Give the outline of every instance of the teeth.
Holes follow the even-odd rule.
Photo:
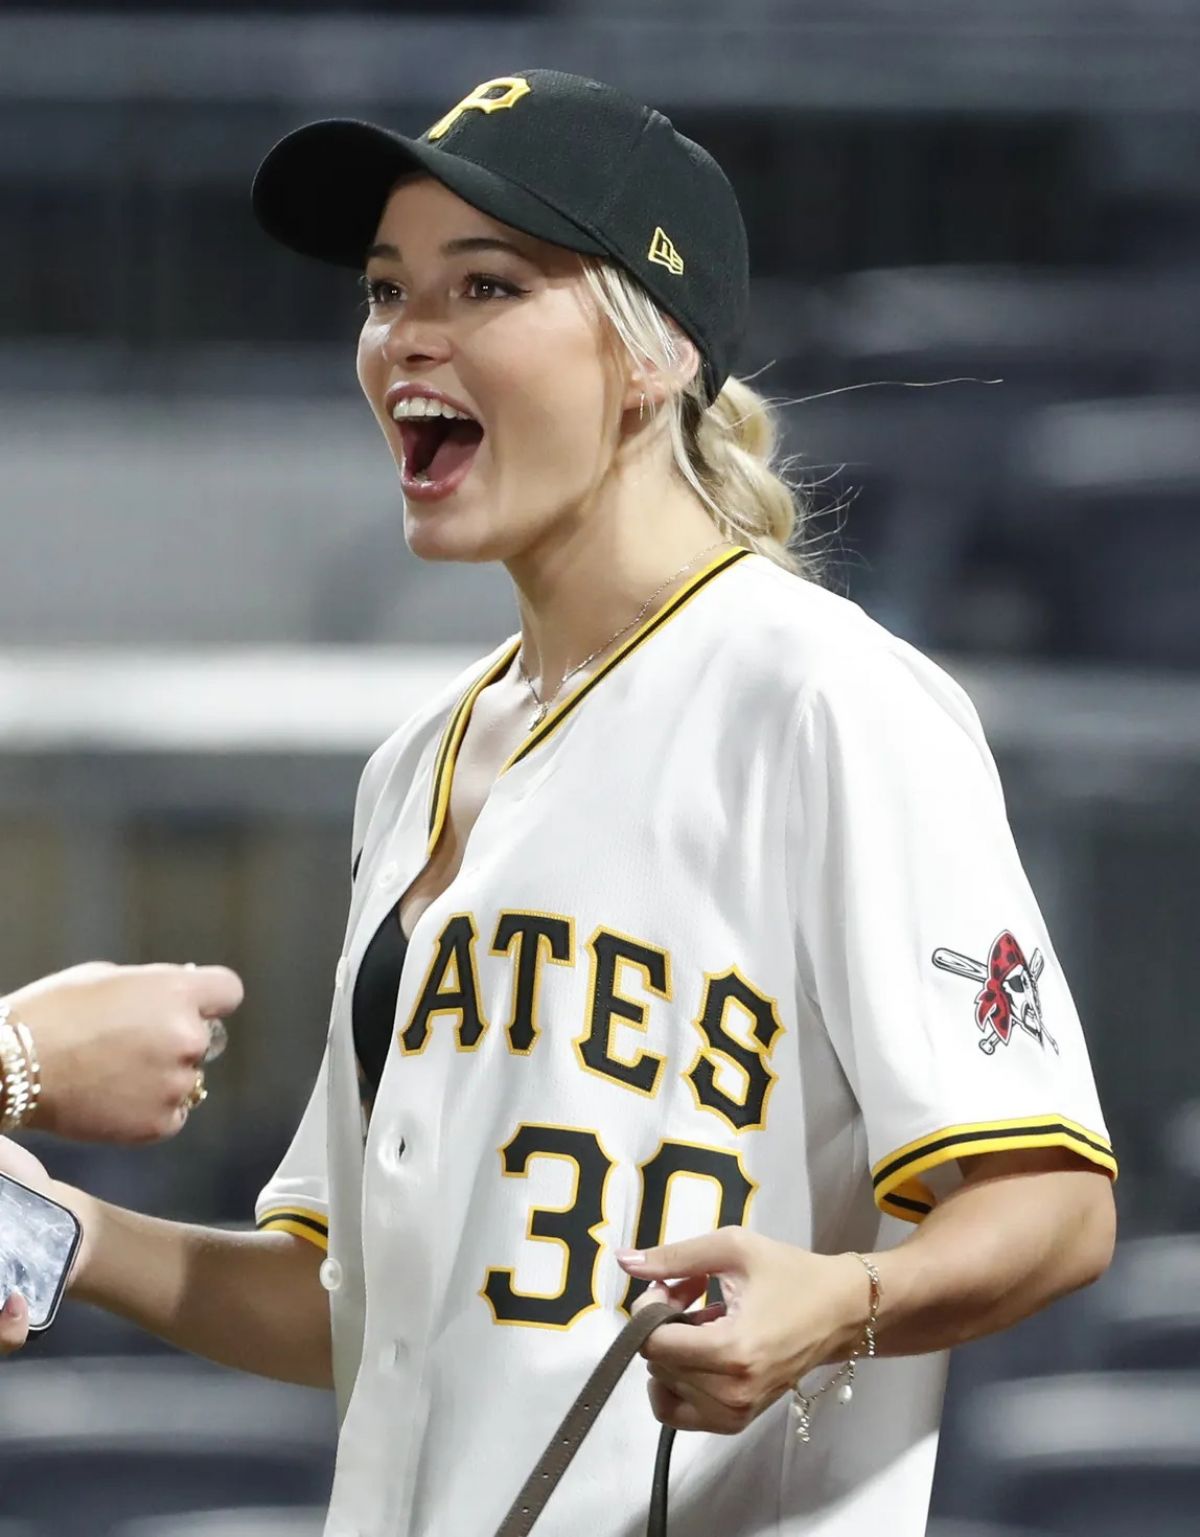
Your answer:
[[[415,419],[434,417],[472,421],[474,418],[437,399],[431,397],[414,396],[400,399],[394,407],[392,413],[394,420]]]

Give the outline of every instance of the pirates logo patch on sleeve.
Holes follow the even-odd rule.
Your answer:
[[[1044,958],[1040,950],[1035,949],[1028,963],[1014,935],[1006,929],[993,942],[987,964],[948,949],[937,949],[932,956],[933,963],[937,968],[982,984],[975,1000],[977,1026],[983,1034],[978,1046],[988,1056],[993,1055],[998,1045],[1008,1045],[1017,1026],[1034,1038],[1043,1049],[1047,1044],[1058,1054],[1058,1045],[1045,1026],[1037,983],[1044,968]]]

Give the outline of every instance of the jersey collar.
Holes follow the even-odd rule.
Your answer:
[[[588,678],[556,704],[501,768],[501,776],[544,743],[602,680],[677,615],[722,572],[747,557],[752,551],[742,548],[721,553],[686,582],[654,615],[644,622]],[[456,761],[477,696],[510,667],[521,645],[518,637],[467,689],[449,716],[435,762],[429,820],[429,849],[431,854],[441,835],[448,809]]]

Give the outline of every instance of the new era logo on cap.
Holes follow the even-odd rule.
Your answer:
[[[657,226],[648,253],[649,260],[665,267],[676,277],[684,273],[684,261],[677,251],[673,243],[662,228]]]

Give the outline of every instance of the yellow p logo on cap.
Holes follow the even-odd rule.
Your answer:
[[[427,131],[426,138],[431,141],[441,138],[466,111],[475,110],[490,114],[497,111],[510,109],[521,99],[532,91],[528,81],[520,77],[500,77],[483,83],[476,87],[431,128]],[[490,95],[497,90],[501,91],[501,95]]]

